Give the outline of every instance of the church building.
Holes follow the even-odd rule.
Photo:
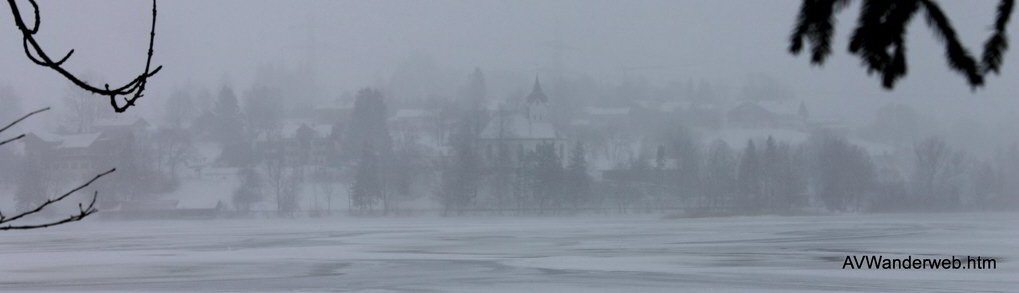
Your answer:
[[[508,157],[511,162],[519,162],[522,156],[535,150],[536,146],[542,143],[552,143],[561,159],[565,162],[566,148],[566,140],[549,120],[549,98],[543,91],[539,80],[536,77],[532,90],[526,97],[523,104],[519,108],[495,113],[489,123],[482,131],[479,138],[479,150],[487,165],[497,161],[501,154]]]

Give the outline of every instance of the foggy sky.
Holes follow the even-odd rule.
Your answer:
[[[1019,110],[1017,75],[1019,71],[1019,52],[1015,47],[1007,52],[1001,76],[990,76],[985,87],[972,92],[962,77],[948,69],[942,48],[920,16],[914,19],[907,33],[909,73],[892,92],[881,89],[878,77],[866,75],[857,58],[846,51],[847,38],[858,12],[858,1],[840,14],[833,55],[823,68],[811,67],[807,56],[794,57],[787,52],[789,34],[801,1],[427,1],[160,1],[154,63],[166,66],[151,82],[147,94],[136,110],[143,115],[155,115],[161,102],[174,88],[192,85],[215,89],[225,80],[241,92],[251,86],[254,69],[265,64],[290,68],[312,61],[323,95],[331,96],[388,80],[396,69],[414,56],[426,56],[455,82],[462,82],[475,65],[487,72],[530,78],[552,66],[553,52],[550,46],[557,38],[566,46],[562,59],[568,74],[585,74],[604,84],[618,84],[624,78],[645,78],[653,83],[704,79],[727,87],[723,95],[736,96],[748,74],[766,74],[793,88],[797,97],[811,101],[816,114],[852,121],[868,119],[872,110],[891,101],[910,104],[930,115],[1000,119]],[[68,49],[77,49],[68,66],[73,72],[93,72],[113,85],[125,82],[142,69],[151,13],[149,1],[42,1],[42,28],[37,38],[51,55],[60,56]],[[66,94],[69,83],[50,70],[32,65],[22,52],[20,37],[8,14],[0,38],[0,68],[6,85],[13,87],[27,107],[59,104],[59,96]],[[939,1],[967,47],[977,56],[990,29],[996,1]],[[1008,26],[1014,43],[1018,29],[1014,21]],[[492,93],[499,98],[508,93]]]

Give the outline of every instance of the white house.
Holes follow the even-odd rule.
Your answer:
[[[561,158],[565,158],[566,152],[566,139],[549,120],[551,114],[549,110],[549,99],[542,89],[540,83],[536,77],[532,92],[525,98],[525,104],[519,109],[507,113],[503,112],[496,113],[489,123],[482,131],[479,138],[479,149],[486,162],[494,162],[498,156],[501,148],[505,150],[512,161],[517,162],[525,153],[534,151],[537,145],[541,143],[551,143],[555,144],[556,149]]]

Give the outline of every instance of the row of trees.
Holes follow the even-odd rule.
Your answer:
[[[628,166],[605,173],[604,179],[596,182],[588,175],[586,148],[580,141],[570,146],[558,141],[540,143],[515,156],[517,146],[503,145],[497,146],[495,159],[481,160],[478,134],[488,118],[477,100],[470,100],[453,111],[459,119],[448,135],[449,151],[443,155],[425,154],[412,136],[389,134],[385,100],[380,90],[367,88],[357,92],[351,119],[335,126],[328,138],[331,163],[310,165],[311,140],[316,136],[307,125],[300,128],[294,138],[283,137],[279,130],[284,115],[270,109],[279,108],[279,91],[258,88],[250,90],[241,103],[230,87],[223,86],[209,110],[195,114],[196,107],[186,93],[175,93],[168,102],[167,117],[174,117],[146,143],[151,149],[138,151],[139,170],[132,176],[150,176],[130,182],[146,182],[143,187],[172,186],[179,182],[178,172],[194,149],[193,140],[215,141],[224,149],[217,164],[238,167],[241,183],[234,193],[234,208],[244,211],[272,196],[279,212],[287,216],[300,209],[300,196],[315,192],[313,208],[330,207],[338,189],[349,188],[349,207],[366,214],[379,209],[386,214],[398,208],[400,202],[424,190],[433,190],[446,215],[474,210],[514,211],[518,213],[558,213],[589,209],[604,210],[694,209],[728,213],[785,213],[817,206],[834,211],[925,208],[952,209],[967,206],[996,206],[1016,190],[1007,176],[1017,173],[1000,159],[981,163],[946,145],[943,140],[934,138],[915,143],[915,164],[902,169],[905,175],[891,173],[883,157],[876,162],[865,150],[834,134],[816,134],[806,143],[794,145],[770,139],[749,142],[742,150],[735,150],[720,140],[703,147],[683,130],[667,134],[652,144],[661,145],[649,155],[632,159]],[[480,74],[473,74],[469,85],[484,83]],[[110,188],[111,194],[128,186],[123,184]],[[132,162],[118,164],[131,169]],[[41,187],[32,194],[45,194]],[[1009,158],[1007,151],[998,157]],[[297,150],[298,156],[286,155]],[[48,176],[28,176],[37,179]]]
[[[426,154],[412,137],[390,135],[387,125],[385,100],[379,89],[365,89],[357,92],[352,119],[334,128],[329,138],[333,163],[309,165],[311,130],[303,125],[291,141],[281,137],[277,130],[281,116],[256,118],[252,114],[267,106],[250,106],[248,97],[242,105],[229,87],[223,87],[212,109],[178,125],[191,125],[190,129],[165,127],[152,137],[156,148],[147,152],[158,159],[144,160],[160,176],[132,182],[177,182],[177,170],[189,151],[191,140],[206,138],[220,143],[224,149],[219,163],[240,168],[240,183],[233,195],[234,208],[244,211],[271,197],[280,213],[288,216],[299,210],[300,195],[315,194],[313,209],[332,206],[332,198],[347,187],[350,208],[363,213],[391,213],[404,201],[425,190],[432,190],[445,215],[476,210],[543,214],[593,210],[633,210],[678,209],[740,214],[789,213],[812,208],[849,212],[870,210],[951,209],[974,207],[999,207],[1014,203],[1015,184],[1007,177],[1017,175],[1016,150],[1002,152],[995,161],[978,161],[947,145],[941,138],[931,138],[915,143],[912,166],[889,166],[885,158],[872,158],[867,151],[842,137],[828,133],[814,134],[807,142],[793,145],[771,138],[749,142],[738,151],[721,140],[702,146],[688,133],[677,131],[666,134],[654,143],[660,145],[651,155],[633,158],[628,165],[608,172],[597,182],[588,173],[585,145],[580,142],[566,145],[561,141],[542,142],[514,157],[509,154],[524,150],[507,144],[496,147],[494,160],[482,160],[478,137],[484,117],[475,113],[479,107],[462,107],[459,111],[461,119],[449,137],[449,150],[445,155]],[[285,155],[295,140],[300,155],[296,161]],[[266,140],[260,143],[253,141],[260,136]]]
[[[741,149],[734,149],[723,141],[716,141],[704,146],[683,130],[667,133],[650,144],[661,145],[649,155],[632,158],[628,165],[604,173],[603,180],[595,181],[588,175],[584,145],[577,141],[567,156],[560,149],[563,142],[545,142],[529,148],[496,144],[494,159],[491,153],[483,161],[478,136],[482,126],[489,119],[472,98],[468,97],[454,112],[457,121],[448,133],[449,149],[445,155],[430,164],[438,174],[435,196],[446,214],[476,210],[513,211],[520,213],[554,213],[575,210],[625,210],[678,209],[741,214],[786,213],[820,209],[841,212],[896,210],[943,210],[1014,205],[1017,191],[1007,176],[1017,175],[1015,159],[1009,160],[1009,151],[1003,151],[996,160],[980,161],[946,145],[943,139],[934,137],[915,142],[908,164],[902,164],[890,154],[875,158],[865,149],[842,136],[826,132],[814,133],[805,143],[791,144],[771,138],[749,142]],[[377,201],[362,201],[369,207],[386,198],[384,191],[367,188]],[[379,152],[363,153],[364,161],[381,161]],[[384,169],[385,163],[365,163],[365,169]],[[474,73],[466,89],[484,80]]]
[[[180,184],[182,173],[201,176],[204,167],[237,167],[239,183],[232,195],[233,207],[239,211],[249,211],[266,201],[282,215],[292,215],[301,209],[301,203],[312,200],[311,212],[318,213],[334,209],[333,198],[342,194],[345,186],[351,186],[349,207],[366,213],[380,207],[386,212],[393,209],[429,176],[430,166],[423,149],[413,136],[404,136],[394,140],[387,127],[387,110],[381,90],[366,88],[358,92],[349,120],[338,121],[326,135],[304,124],[297,128],[295,133],[283,133],[287,113],[281,91],[257,85],[240,96],[229,86],[223,85],[215,95],[200,91],[178,90],[167,97],[163,124],[154,132],[123,146],[127,151],[117,161],[120,168],[140,171],[124,172],[135,182],[150,190],[124,192],[128,197],[110,196],[117,199],[141,199],[143,195],[171,192]],[[202,158],[198,145],[212,143],[222,150],[218,157]],[[115,195],[129,183],[111,187],[109,192]],[[82,119],[98,119],[82,111]],[[37,182],[53,176],[32,176]],[[44,188],[37,188],[32,194],[42,194]],[[133,178],[145,173],[146,179]],[[70,133],[87,132],[70,129]]]
[[[453,213],[462,214],[467,210],[488,210],[500,213],[505,212],[547,214],[551,213],[574,212],[586,207],[592,199],[591,194],[592,179],[589,175],[584,144],[576,143],[567,156],[560,150],[564,143],[551,141],[537,143],[533,149],[518,149],[521,155],[513,158],[510,144],[498,144],[495,158],[488,161],[481,159],[476,139],[470,136],[469,131],[461,130],[454,136],[452,150],[441,162],[441,184],[436,196],[443,207],[443,215]]]
[[[679,208],[689,211],[735,214],[786,213],[820,208],[838,212],[907,210],[952,210],[1014,207],[1019,201],[1019,189],[1011,179],[1018,175],[1019,151],[1015,145],[1001,152],[993,161],[980,161],[950,147],[940,137],[930,137],[914,144],[913,163],[901,173],[882,158],[880,164],[863,148],[838,135],[823,132],[814,134],[804,143],[797,145],[778,142],[770,137],[762,142],[751,141],[739,152],[720,140],[711,143],[703,154],[697,145],[680,140],[669,147],[659,147],[653,166],[647,158],[636,159],[616,176],[606,177],[601,198],[621,211],[629,209]]]

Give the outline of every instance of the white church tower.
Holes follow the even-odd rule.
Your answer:
[[[547,122],[548,108],[548,97],[543,92],[538,78],[536,76],[532,92],[526,97],[526,114],[529,122]]]

